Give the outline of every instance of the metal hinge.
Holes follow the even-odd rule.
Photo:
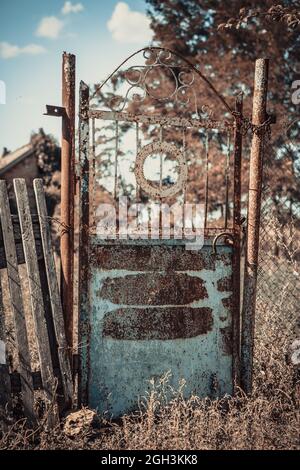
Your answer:
[[[66,115],[66,111],[65,107],[56,106],[50,105],[46,105],[46,113],[44,113],[44,115],[58,117],[63,117]]]

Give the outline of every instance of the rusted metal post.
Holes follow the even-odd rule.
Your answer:
[[[80,169],[79,192],[79,270],[78,274],[79,290],[79,331],[80,359],[82,364],[88,364],[89,350],[89,344],[90,340],[89,335],[90,328],[88,287],[89,265],[89,238],[90,216],[90,198],[89,191],[90,185],[89,140],[90,136],[89,132],[89,101],[90,91],[88,86],[84,82],[80,82],[80,88],[79,111],[79,149]],[[78,379],[78,400],[79,404],[88,404],[88,395],[89,367],[81,367]]]
[[[243,111],[243,94],[241,93],[236,97],[235,110],[237,115],[235,123],[234,136],[234,207],[233,211],[234,235],[233,264],[233,297],[234,299],[233,314],[233,381],[235,385],[240,385],[240,259],[241,227],[241,167],[242,145],[241,119]]]
[[[242,387],[246,393],[251,393],[252,387],[252,377],[254,334],[255,311],[258,259],[261,196],[262,180],[263,154],[264,136],[264,132],[253,132],[250,162],[248,212],[245,269],[243,300],[242,325],[241,371],[241,383]],[[269,63],[268,59],[257,59],[255,65],[254,93],[253,102],[252,121],[254,125],[259,126],[263,124],[266,120],[267,113],[266,112],[268,77],[268,69]]]
[[[61,234],[60,242],[61,260],[61,297],[65,323],[67,343],[71,354],[73,345],[73,264],[74,242],[74,190],[75,178],[74,174],[75,144],[75,55],[64,52],[62,63],[62,105],[65,109],[62,119],[62,140],[61,163]]]

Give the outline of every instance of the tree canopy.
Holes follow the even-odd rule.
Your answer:
[[[230,97],[240,90],[244,91],[244,114],[251,117],[251,97],[253,88],[254,62],[256,58],[265,57],[270,59],[269,90],[269,110],[277,115],[277,123],[272,128],[272,144],[268,146],[267,157],[272,166],[269,176],[270,189],[274,200],[279,197],[285,198],[290,206],[296,205],[299,212],[300,190],[299,180],[300,172],[299,131],[300,121],[299,105],[292,102],[292,83],[300,77],[300,57],[299,53],[300,41],[300,26],[299,1],[288,0],[279,4],[271,0],[263,1],[259,7],[256,1],[235,0],[228,2],[220,0],[146,0],[154,34],[154,42],[178,52],[198,64],[212,80],[218,90],[226,97]]]
[[[272,1],[266,0],[261,7],[257,7],[257,2],[236,0],[225,2],[221,0],[146,0],[153,30],[153,46],[159,46],[172,50],[192,63],[210,80],[216,89],[234,109],[235,97],[242,91],[244,95],[244,117],[251,121],[254,66],[256,58],[265,57],[270,59],[269,89],[268,98],[268,112],[276,115],[277,121],[272,127],[271,141],[266,141],[266,151],[265,155],[267,172],[265,181],[269,189],[269,195],[282,217],[293,214],[300,216],[300,165],[299,136],[300,130],[299,107],[292,99],[294,81],[300,78],[299,33],[300,29],[299,2],[290,0],[277,5]],[[210,149],[209,183],[211,209],[214,210],[224,198],[225,190],[224,172],[226,136],[217,141]],[[198,181],[205,178],[205,147],[203,143],[204,136],[191,132],[185,136],[187,147],[192,149],[189,172],[191,194],[197,194],[203,201],[205,186]],[[153,108],[160,114],[174,115],[178,112],[185,115],[177,106],[166,101],[154,102],[147,93],[142,100],[131,101],[127,108],[130,112],[140,113]],[[200,109],[208,104],[217,120],[222,107],[215,95],[200,81],[193,85]],[[121,70],[112,77],[112,89],[106,94],[102,91],[95,93],[102,106],[118,102],[118,87],[126,82],[126,75]],[[242,186],[244,196],[247,192],[248,164],[251,133],[244,137],[243,157]],[[159,77],[160,67],[153,67],[149,73],[158,74],[152,81],[161,83],[154,93],[165,93],[171,85],[172,76]],[[182,144],[182,135],[175,131],[168,130],[164,135],[167,140]],[[159,138],[159,128],[153,129],[145,125],[141,127],[145,137]],[[109,151],[114,148],[114,137],[107,137],[104,127],[99,140],[108,142]],[[119,134],[128,132],[128,125],[119,128]],[[151,57],[145,62],[151,65]]]

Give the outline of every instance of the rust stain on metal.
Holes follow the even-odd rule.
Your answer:
[[[208,294],[203,280],[183,273],[161,274],[144,273],[135,275],[127,275],[123,277],[113,278],[107,278],[103,281],[103,285],[98,292],[98,296],[115,304],[136,305],[185,305],[197,300],[208,298]]]
[[[92,247],[91,263],[95,266],[101,266],[102,269],[108,270],[113,269],[140,270],[149,271],[172,270],[176,271],[187,270],[199,270],[203,269],[214,270],[216,261],[220,259],[226,266],[230,264],[230,257],[222,253],[214,256],[209,253],[197,252],[186,250],[184,246],[156,246],[118,245],[116,246],[96,246]]]
[[[234,299],[233,295],[230,295],[230,296],[223,299],[222,298],[222,303],[224,307],[230,310],[233,310],[233,307],[235,303],[235,299]]]
[[[92,118],[113,121],[121,121],[148,124],[158,124],[162,126],[172,126],[188,128],[217,129],[221,131],[233,129],[234,125],[234,121],[220,121],[209,119],[198,119],[174,117],[170,118],[161,116],[149,115],[139,115],[128,112],[123,112],[105,111],[94,109],[89,110],[89,117]]]
[[[231,266],[232,264],[232,258],[231,254],[229,257],[228,253],[217,253],[215,257],[217,261],[218,260],[221,261],[224,266]]]
[[[168,340],[184,338],[190,338],[205,334],[212,329],[213,324],[212,309],[208,308],[161,308],[156,307],[152,308],[135,308],[119,309],[109,313],[104,316],[104,323],[102,332],[102,336],[122,340]]]
[[[230,327],[220,328],[221,338],[221,349],[225,355],[232,355],[233,349],[233,339],[232,328]]]
[[[212,373],[210,376],[210,389],[211,397],[216,397],[219,391],[219,383],[218,378],[216,373]]]
[[[230,277],[225,277],[217,281],[217,287],[218,291],[223,292],[227,292],[232,290],[232,276],[228,276]]]

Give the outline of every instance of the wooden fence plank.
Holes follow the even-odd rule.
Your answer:
[[[11,219],[12,221],[14,238],[15,246],[17,254],[17,258],[18,264],[24,264],[25,262],[22,242],[21,231],[18,216],[16,215],[11,215]],[[40,236],[39,224],[37,215],[32,215],[32,219],[34,234],[36,242],[36,246],[38,259],[43,259],[42,246]],[[7,267],[4,245],[2,230],[0,224],[0,269],[3,269]]]
[[[17,394],[21,392],[21,384],[20,375],[19,373],[14,371],[15,372],[13,372],[9,374],[10,380],[11,394]],[[34,390],[43,390],[43,385],[40,370],[36,370],[32,372],[32,376],[33,386]],[[60,371],[61,370],[58,370],[54,369],[55,375],[59,375]],[[76,357],[76,355],[73,356]]]
[[[34,395],[31,371],[30,355],[22,295],[14,236],[12,221],[10,211],[6,182],[2,179],[0,182],[0,217],[7,264],[7,269],[10,297],[14,321],[18,359],[18,370],[20,374],[21,381],[22,399],[25,415],[31,422],[35,422],[34,403]]]
[[[52,248],[51,237],[47,214],[46,202],[43,187],[43,183],[41,179],[35,179],[33,183],[35,194],[37,209],[40,221],[40,227],[44,256],[50,299],[52,308],[52,312],[58,350],[59,362],[64,393],[65,401],[69,406],[72,402],[73,386],[71,369],[69,359],[68,348],[66,340],[64,320],[59,290],[56,273],[54,257]]]
[[[48,281],[46,271],[45,263],[44,259],[38,260],[40,282],[42,287],[43,302],[44,308],[44,314],[48,333],[49,343],[51,354],[51,358],[54,374],[57,380],[57,403],[60,411],[62,411],[66,408],[63,389],[59,363],[58,350],[58,345],[56,339],[56,335],[54,325],[52,310],[48,285]]]
[[[23,246],[28,276],[32,310],[37,341],[43,387],[47,400],[54,406],[49,410],[48,419],[49,426],[55,425],[58,421],[57,408],[54,400],[56,384],[51,357],[51,353],[45,316],[44,311],[43,298],[41,285],[33,230],[26,184],[24,179],[14,179],[14,186],[21,228],[22,234]]]
[[[11,391],[10,380],[8,367],[6,363],[5,349],[6,343],[5,333],[4,310],[2,293],[1,280],[0,278],[0,429],[3,433],[7,431],[7,426],[5,418],[6,410],[10,403]]]

